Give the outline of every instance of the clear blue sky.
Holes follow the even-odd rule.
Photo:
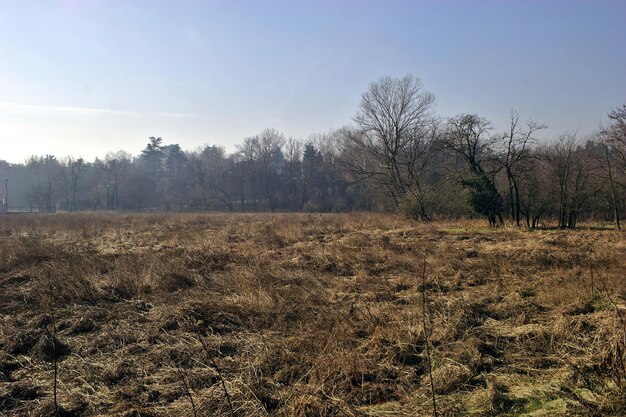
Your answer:
[[[610,110],[626,102],[626,0],[551,1],[223,1],[72,1],[44,2],[0,0],[0,158],[18,163],[31,154],[77,155],[91,159],[122,148],[136,155],[150,136],[162,136],[166,143],[178,143],[186,150],[206,144],[220,144],[233,151],[234,144],[264,128],[273,127],[297,138],[349,124],[369,83],[384,75],[399,76],[411,73],[421,78],[426,88],[437,96],[437,112],[444,117],[463,112],[476,113],[493,121],[498,131],[505,128],[510,109],[515,107],[522,117],[549,123],[548,136],[575,129],[583,135],[594,130]]]

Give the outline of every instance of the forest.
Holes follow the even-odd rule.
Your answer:
[[[548,225],[569,228],[575,227],[579,219],[612,222],[619,228],[626,208],[626,105],[607,111],[607,118],[595,133],[583,136],[573,132],[552,133],[543,121],[527,120],[513,109],[506,127],[496,129],[491,121],[470,112],[445,118],[434,111],[435,95],[426,90],[419,78],[409,75],[401,78],[385,77],[371,83],[349,125],[302,139],[287,137],[283,132],[269,128],[242,140],[230,154],[221,146],[210,145],[196,150],[185,150],[167,138],[149,137],[145,148],[135,155],[123,150],[89,161],[79,157],[34,154],[22,163],[13,164],[0,160],[0,179],[7,180],[1,190],[3,211],[52,212],[65,211],[144,210],[258,212],[329,212],[374,211],[399,212],[419,220],[466,218],[485,218],[494,226],[507,223],[534,228]]]

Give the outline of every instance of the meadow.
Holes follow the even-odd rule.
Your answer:
[[[418,223],[398,216],[378,214],[73,214],[0,215],[0,416],[435,416],[617,416],[626,414],[625,322],[626,318],[626,241],[624,231],[584,225],[574,230],[530,230],[511,227],[490,228],[480,221]]]

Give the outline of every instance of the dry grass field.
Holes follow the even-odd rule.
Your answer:
[[[363,214],[336,215],[62,214],[54,215],[9,215],[0,217],[0,416],[267,416],[433,416],[429,362],[438,416],[581,416],[626,414],[624,347],[626,234],[610,229],[549,230],[489,229],[482,223],[418,223],[392,216]]]

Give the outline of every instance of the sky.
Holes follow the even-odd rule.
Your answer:
[[[475,113],[492,121],[496,131],[505,130],[512,107],[524,118],[548,124],[543,141],[573,130],[583,137],[598,128],[610,110],[626,102],[626,0],[505,1],[452,0],[414,1],[387,0],[249,1],[168,1],[78,0],[48,1],[0,0],[0,159],[18,164],[31,155],[81,156],[90,160],[121,149],[137,155],[153,135],[191,151],[205,145],[221,145],[231,152],[244,138],[273,127],[292,137],[303,138],[352,123],[361,96],[370,83],[384,76],[400,77],[413,73],[436,98],[436,112],[444,118],[461,113]]]

